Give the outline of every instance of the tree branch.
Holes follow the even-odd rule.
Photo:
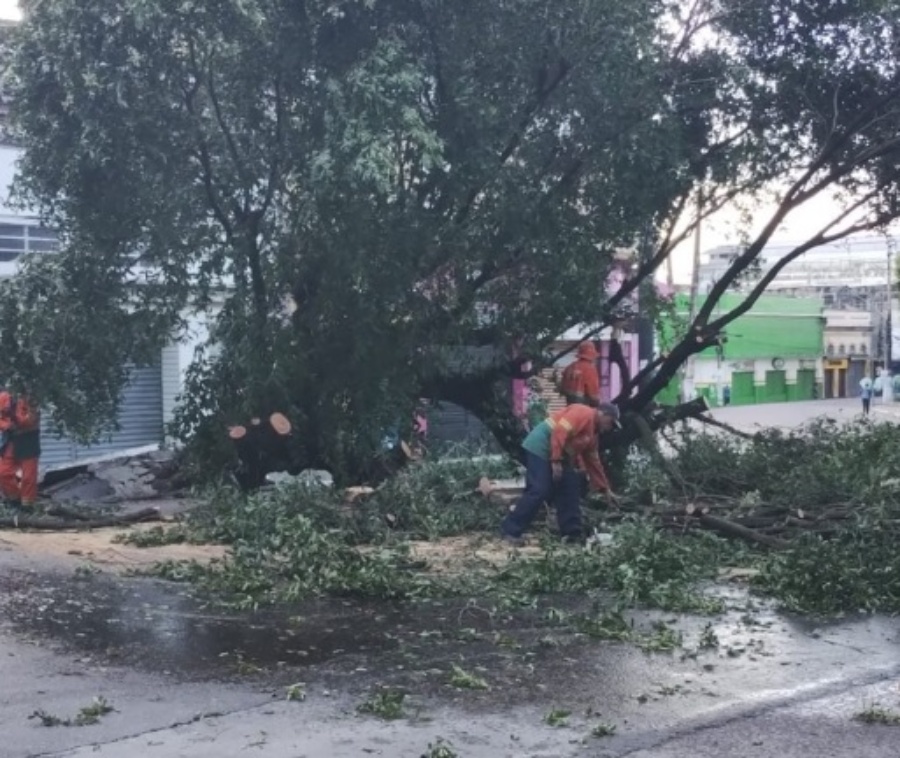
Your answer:
[[[250,175],[245,163],[241,157],[233,134],[224,117],[216,91],[212,62],[210,59],[207,72],[207,88],[219,128],[225,138],[227,147],[233,163],[243,185],[244,196],[243,213],[249,212],[250,192],[255,183]]]
[[[219,199],[213,176],[212,161],[206,140],[202,130],[201,120],[196,108],[195,99],[200,87],[200,78],[197,68],[193,41],[189,39],[189,54],[195,69],[194,74],[194,85],[190,87],[181,86],[184,96],[185,107],[193,119],[197,138],[198,156],[203,172],[203,182],[205,191],[214,215],[221,225],[230,244],[234,243],[234,231],[233,226]]]
[[[555,71],[549,80],[536,94],[535,101],[526,107],[515,130],[498,156],[498,168],[502,167],[520,145],[522,137],[536,114],[546,103],[550,97],[564,80],[571,69],[571,64],[562,57],[557,63]],[[473,189],[469,194],[465,202],[455,215],[454,220],[457,224],[461,224],[468,216],[475,201],[484,189],[485,184],[480,187]]]
[[[857,232],[872,228],[873,224],[868,222],[851,225],[834,234],[829,235],[828,232],[861,207],[868,203],[877,193],[873,191],[858,200],[808,240],[783,257],[767,272],[739,306],[709,324],[707,328],[708,332],[719,332],[728,324],[751,309],[766,290],[768,286],[787,265],[809,250],[844,238]]]

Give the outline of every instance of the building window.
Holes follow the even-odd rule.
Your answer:
[[[844,344],[840,344],[838,348],[838,354],[843,357],[846,353],[846,348]]]
[[[829,343],[827,347],[827,355],[829,356],[833,356],[835,352],[835,349],[833,344]]]
[[[857,347],[855,344],[851,344],[849,348],[850,354],[851,355],[855,355],[857,352]]]
[[[867,347],[864,342],[859,346],[860,348],[860,354],[862,355],[866,355],[867,353]]]
[[[22,253],[39,253],[56,252],[58,248],[58,237],[54,231],[40,226],[28,225],[0,224],[0,262],[10,262],[16,260]]]

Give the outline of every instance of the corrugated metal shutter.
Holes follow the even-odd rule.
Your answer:
[[[478,444],[489,444],[492,440],[492,436],[479,419],[458,405],[451,403],[440,403],[439,405],[428,409],[428,445],[438,450],[442,447],[463,443]]]
[[[40,462],[41,469],[46,470],[69,463],[75,459],[76,451],[75,444],[67,438],[55,436],[50,430],[46,421],[42,421],[41,448],[42,452]]]
[[[163,435],[162,368],[158,365],[134,370],[130,381],[124,390],[118,421],[119,428],[106,438],[89,446],[78,445],[68,439],[54,436],[46,429],[42,437],[41,468],[45,470],[58,466],[123,450],[161,443]]]
[[[164,347],[161,354],[162,396],[162,417],[164,423],[168,423],[172,420],[181,386],[180,348],[178,344],[172,344]]]

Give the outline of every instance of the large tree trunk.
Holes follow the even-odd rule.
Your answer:
[[[521,444],[526,432],[524,421],[513,414],[510,378],[500,379],[497,370],[468,376],[454,375],[433,378],[423,390],[423,396],[433,401],[454,403],[471,413],[485,425],[503,451],[520,462],[524,458]]]

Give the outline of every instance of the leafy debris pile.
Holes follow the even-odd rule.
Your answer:
[[[617,608],[639,606],[713,615],[723,609],[723,601],[708,590],[724,569],[746,568],[755,589],[800,612],[900,611],[900,559],[895,549],[900,512],[900,480],[891,476],[900,469],[900,429],[892,425],[861,423],[841,427],[831,422],[819,422],[794,432],[767,431],[741,442],[688,430],[672,441],[672,452],[665,463],[637,452],[629,460],[622,512],[611,512],[588,501],[587,521],[610,532],[605,540],[583,549],[564,546],[548,532],[537,547],[511,554],[504,562],[475,561],[456,572],[435,572],[422,554],[410,550],[410,540],[431,540],[477,532],[495,534],[503,509],[477,491],[481,477],[502,478],[516,472],[512,463],[497,458],[434,460],[417,463],[377,489],[349,503],[341,492],[294,483],[247,495],[225,488],[212,492],[207,503],[176,529],[152,534],[152,540],[211,541],[230,545],[230,556],[212,566],[178,563],[161,564],[157,572],[169,578],[194,580],[240,606],[251,607],[325,594],[402,598],[449,596],[498,599],[508,605],[526,606],[542,595],[612,593]],[[757,536],[749,541],[722,539],[734,527]]]

